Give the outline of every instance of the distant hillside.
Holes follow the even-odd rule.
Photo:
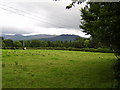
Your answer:
[[[54,37],[48,38],[43,38],[39,40],[52,41],[74,41],[75,39],[76,38],[80,36],[74,35],[65,35],[67,34],[63,35],[65,34]]]
[[[38,40],[51,41],[59,41],[57,40],[62,41],[74,41],[76,37],[80,37],[76,35],[73,35],[65,34],[57,36],[55,35],[50,35],[44,34],[34,35],[24,36],[20,34],[15,34],[17,35],[4,35],[2,36],[6,39],[10,39],[15,41],[18,40],[31,40],[35,39]]]
[[[17,35],[2,35],[5,39],[18,40],[29,40],[38,39],[38,40],[42,38],[49,38],[57,36],[55,35],[50,35],[44,34],[34,35],[24,36],[20,34],[15,34]]]

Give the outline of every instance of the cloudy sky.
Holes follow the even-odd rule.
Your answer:
[[[75,4],[77,5],[75,7],[68,10],[67,8],[65,7],[71,3],[71,0],[64,0],[56,1],[56,2],[52,0],[1,0],[0,3],[0,30],[2,30],[2,33],[5,34],[21,34],[26,35],[43,34],[59,35],[62,34],[73,34],[78,35],[84,37],[89,37],[88,35],[86,36],[79,27],[81,16],[80,18],[81,11],[80,13],[80,8],[84,7],[85,3],[83,3],[80,5]]]

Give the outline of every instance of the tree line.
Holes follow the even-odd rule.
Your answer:
[[[73,41],[49,41],[35,40],[22,40],[14,41],[9,39],[5,39],[2,37],[1,41],[2,39],[2,47],[3,49],[12,48],[10,49],[15,48],[17,48],[22,47],[20,48],[25,47],[32,47],[30,48],[39,47],[54,47],[52,48],[56,47],[60,47],[69,48],[69,47],[76,48],[97,48],[101,47],[101,48],[106,46],[101,45],[103,44],[94,39],[86,38],[88,39],[84,38],[78,37]]]

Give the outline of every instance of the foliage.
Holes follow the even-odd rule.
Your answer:
[[[90,4],[89,2],[90,8],[87,6],[81,10],[82,14],[81,17],[82,15],[82,25],[80,26],[84,31],[85,32],[88,34],[92,35],[92,37],[97,39],[98,41],[111,48],[115,50],[118,55],[120,55],[120,41],[119,43],[120,35],[120,24],[119,26],[120,20],[120,2],[113,3],[112,1],[112,3],[108,2],[104,3],[103,2],[99,3],[91,2]]]
[[[83,48],[84,46],[84,40],[86,40],[80,37],[79,37],[77,38],[76,39],[74,43],[73,43],[75,48]]]
[[[3,42],[5,45],[3,46],[9,47],[13,47],[13,41],[9,39],[5,40],[3,40]]]
[[[100,47],[103,48],[101,44],[99,46],[99,42],[95,41],[97,40],[91,39],[91,40],[89,39],[78,37],[73,41],[45,41],[37,40],[33,40],[29,41],[31,40],[21,41],[23,40],[18,41],[14,41],[10,40],[11,41],[13,45],[11,47],[11,44],[8,45],[6,41],[10,41],[8,40],[3,40],[2,47],[4,49],[23,49],[21,48],[26,47],[32,49],[32,48],[35,49],[50,49],[57,50],[55,49],[60,50],[72,50],[79,51],[83,50],[81,51],[85,50],[80,48],[96,48],[96,49]],[[87,51],[98,51],[100,50],[87,49]],[[103,51],[106,52],[112,52],[110,51],[106,51],[102,50],[103,53]],[[93,44],[94,43],[96,44]]]
[[[77,4],[81,4],[83,2],[87,0],[70,0],[73,2],[65,7],[67,8],[65,9],[69,9],[73,7],[74,6],[75,7],[76,2]]]
[[[25,40],[27,41],[24,41],[24,46],[26,47],[30,47],[31,46],[31,42],[29,40]]]
[[[85,40],[84,43],[85,47],[88,48],[90,43],[90,40]]]
[[[114,66],[115,76],[115,86],[113,87],[120,88],[120,61],[117,61]]]
[[[20,41],[16,41],[13,43],[14,47],[22,47],[22,43]]]

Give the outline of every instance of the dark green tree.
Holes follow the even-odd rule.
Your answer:
[[[54,47],[62,47],[62,42],[60,41],[54,41]]]
[[[100,42],[114,50],[119,56],[120,54],[120,41],[119,43],[120,35],[120,2],[113,2],[115,3],[106,2],[102,3],[104,2],[99,3],[93,2],[89,2],[91,3],[87,3],[91,6],[89,7],[87,6],[81,10],[82,14],[81,17],[82,15],[82,25],[80,25],[80,29],[81,27],[85,33],[86,31],[86,33],[91,35],[92,37],[97,39]]]
[[[4,42],[2,42],[2,48],[5,48],[6,46]]]
[[[40,41],[38,40],[32,40],[31,42],[31,46],[34,47],[40,47]]]
[[[84,41],[84,45],[87,49],[88,48],[90,44],[90,40],[85,39],[87,40]]]
[[[83,48],[84,46],[84,39],[81,37],[77,37],[73,43],[75,48]]]
[[[15,41],[13,42],[14,46],[15,47],[22,47],[22,43],[19,41]]]
[[[63,47],[69,48],[67,47],[69,47],[69,41],[64,41],[63,43]]]
[[[38,41],[40,42],[40,46],[43,47],[47,47],[48,46],[48,42],[46,41]]]
[[[7,39],[8,40],[3,40],[3,44],[4,43],[6,47],[13,47],[13,40]]]
[[[31,42],[29,40],[25,40],[27,41],[24,41],[24,46],[27,47],[31,47]]]

